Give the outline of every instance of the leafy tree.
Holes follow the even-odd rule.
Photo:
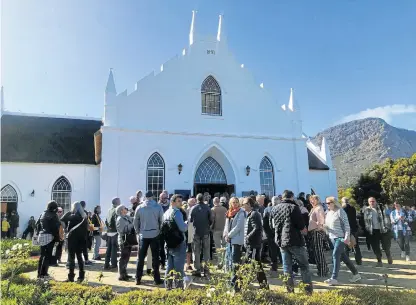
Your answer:
[[[398,200],[405,204],[415,204],[416,198],[416,152],[412,157],[408,158],[403,158],[396,160],[382,180],[381,185],[383,189],[386,193],[391,201]]]
[[[358,204],[362,206],[369,197],[373,197],[382,203],[390,203],[395,200],[399,200],[406,204],[416,203],[416,152],[411,158],[403,158],[395,160],[389,159],[380,164],[376,164],[367,169],[360,177],[356,184],[352,188],[351,194]]]
[[[360,206],[355,199],[354,189],[352,187],[344,189],[345,188],[338,188],[338,199],[340,200],[344,197],[345,197],[349,198],[349,202],[351,206],[358,210],[360,207]]]
[[[378,201],[383,203],[387,203],[388,197],[381,185],[383,179],[390,169],[394,162],[392,159],[387,159],[384,163],[374,165],[367,169],[360,177],[356,184],[352,187],[354,196],[354,198],[360,206],[364,205],[369,197],[374,197]]]

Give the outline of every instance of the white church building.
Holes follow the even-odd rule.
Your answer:
[[[16,206],[21,217],[21,227],[31,215],[38,215],[44,208],[48,200],[55,199],[67,209],[71,201],[85,200],[90,209],[99,203],[105,209],[110,207],[112,197],[119,196],[124,204],[128,204],[128,198],[138,190],[150,190],[158,195],[164,188],[170,193],[189,195],[207,191],[212,194],[225,191],[241,196],[253,190],[271,196],[282,193],[284,189],[308,193],[313,191],[323,197],[337,194],[336,174],[333,168],[327,143],[324,139],[319,149],[304,134],[299,106],[291,88],[288,104],[279,105],[263,84],[257,83],[247,69],[235,59],[228,48],[227,40],[221,31],[222,16],[220,16],[217,35],[204,37],[196,34],[194,11],[193,13],[188,47],[177,56],[162,65],[157,73],[153,72],[136,83],[134,91],[117,93],[113,72],[109,76],[105,93],[103,121],[81,118],[29,115],[4,111],[2,93],[2,116],[1,191],[2,212]]]

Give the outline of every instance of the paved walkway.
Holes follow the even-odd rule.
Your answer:
[[[406,288],[411,288],[416,289],[416,242],[411,242],[411,254],[412,262],[407,262],[400,258],[400,251],[396,242],[392,241],[392,250],[394,261],[393,265],[388,265],[386,260],[383,259],[384,267],[375,267],[376,261],[372,252],[367,250],[365,245],[361,245],[361,249],[363,254],[363,265],[357,267],[363,279],[360,283],[350,284],[348,280],[351,274],[345,266],[342,266],[339,276],[340,287],[354,287],[363,286],[384,287],[384,274],[388,274],[388,284],[391,289]],[[122,282],[118,281],[118,275],[116,271],[103,271],[103,261],[96,261],[93,265],[86,267],[86,279],[89,285],[111,285],[116,292],[124,292],[139,288],[142,289],[153,289],[157,288],[153,283],[152,278],[146,275],[143,277],[141,286],[136,286],[133,280],[129,282]],[[58,267],[51,267],[49,274],[56,280],[61,282],[67,279],[67,271],[64,264]],[[313,277],[315,290],[325,290],[333,288],[324,283],[324,278]],[[282,283],[276,276],[272,277],[268,271],[268,277],[271,289],[277,289]],[[135,274],[135,264],[136,258],[132,257],[128,267],[128,272],[133,275]],[[195,288],[203,286],[206,282],[204,279],[195,278],[192,287]],[[35,278],[37,272],[30,272],[30,277]],[[315,266],[311,265],[312,272],[316,271]],[[328,254],[328,263],[331,260],[329,252]],[[281,273],[281,267],[278,272]],[[65,252],[63,257],[66,257]]]

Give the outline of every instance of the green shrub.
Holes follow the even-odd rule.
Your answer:
[[[72,296],[87,300],[97,298],[104,300],[109,301],[113,298],[113,295],[111,286],[105,286],[91,287],[91,286],[74,283],[51,282],[50,290],[52,297],[61,297]],[[76,304],[75,302],[70,305]],[[65,302],[61,304],[66,304]]]
[[[152,291],[142,290],[136,290],[121,294],[113,294],[111,286],[101,286],[93,287],[83,284],[56,282],[45,282],[30,280],[26,277],[21,275],[2,282],[2,288],[3,304],[13,305],[17,304],[34,305],[102,305],[106,304],[115,305],[219,305],[269,305],[273,304],[288,305],[388,305],[392,304],[409,305],[416,305],[416,290],[391,290],[372,288],[359,288],[339,290],[334,290],[308,295],[304,293],[287,294],[281,287],[277,290],[261,290],[252,285],[256,270],[254,266],[246,265],[239,269],[241,293],[233,293],[228,286],[229,277],[223,273],[213,272],[210,284],[203,288],[189,289],[185,291],[179,290],[169,291],[158,289]]]
[[[14,275],[16,275],[37,270],[38,264],[38,260],[33,259],[29,258],[25,258],[27,259],[22,259],[17,261],[13,261],[7,260],[2,262],[1,267],[1,280],[6,279],[12,276],[12,275],[14,271]]]
[[[48,305],[48,295],[43,288],[41,284],[37,283],[34,281],[28,281],[25,283],[21,282],[18,284],[9,282],[9,279],[1,282],[2,300],[2,305],[4,300],[15,300],[17,304],[34,305]]]
[[[40,255],[40,246],[34,246],[30,240],[18,239],[2,239],[4,240],[0,240],[1,256],[2,260],[3,259],[7,258],[6,252],[11,250],[12,249],[14,245],[26,245],[27,248],[30,256],[35,256]]]

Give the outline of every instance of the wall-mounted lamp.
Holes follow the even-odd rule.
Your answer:
[[[35,190],[32,190],[31,194],[30,192],[30,196],[34,197],[35,195]]]
[[[247,165],[246,170],[246,175],[249,176],[251,169],[249,165]]]
[[[180,175],[182,171],[183,167],[184,166],[180,163],[179,165],[178,163],[178,174]]]

